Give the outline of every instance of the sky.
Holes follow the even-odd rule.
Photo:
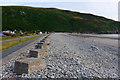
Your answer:
[[[90,1],[86,0],[20,0],[22,1],[18,0],[0,0],[0,5],[4,6],[8,5],[21,6],[29,6],[36,7],[51,8],[57,8],[67,10],[75,11],[83,13],[89,13],[100,16],[104,16],[104,17],[118,21],[118,4],[119,0],[88,0]]]

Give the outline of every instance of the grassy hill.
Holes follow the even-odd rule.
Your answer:
[[[90,14],[88,14],[76,12],[66,10],[62,10],[54,8],[37,8],[33,7],[19,6],[3,6],[2,9],[3,18],[2,21],[3,24],[2,25],[3,30],[8,29],[13,30],[18,29],[16,30],[31,31],[39,30],[41,31],[45,31],[54,32],[52,31],[59,32],[84,32],[89,33],[93,32],[98,33],[114,33],[118,32],[118,26],[120,26],[120,23],[113,20],[108,19],[103,17],[97,16]]]

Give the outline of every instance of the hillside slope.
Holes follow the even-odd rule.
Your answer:
[[[39,30],[42,31],[49,31],[68,32],[87,32],[104,33],[114,33],[118,32],[118,26],[120,26],[120,23],[113,20],[108,19],[103,17],[96,16],[91,14],[87,14],[76,12],[69,11],[67,10],[63,10],[52,8],[36,8],[32,7],[18,6],[3,6],[2,9],[3,17],[2,21],[3,25],[2,26],[3,30],[8,29],[13,30],[18,29],[16,30],[31,31]]]

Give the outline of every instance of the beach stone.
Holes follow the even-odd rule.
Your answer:
[[[51,78],[56,78],[53,76],[51,76]]]
[[[42,70],[40,69],[45,69],[46,67],[46,63],[43,59],[35,58],[26,58],[21,60],[15,61],[14,67],[14,71],[16,74],[20,74],[27,73],[25,74],[31,73],[35,71]]]
[[[31,57],[38,58],[42,58],[46,56],[50,56],[49,55],[48,51],[41,49],[33,49],[35,50],[30,50],[29,55]]]
[[[98,50],[99,50],[98,47],[94,46],[91,46],[91,47],[93,51]]]

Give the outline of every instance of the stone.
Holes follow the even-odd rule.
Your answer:
[[[46,63],[45,60],[38,58],[26,58],[21,60],[15,61],[14,68],[14,72],[17,74],[21,74],[25,73],[28,74],[33,72],[36,71],[43,69],[47,68],[46,67]]]
[[[64,67],[67,67],[67,65],[64,65]]]
[[[91,46],[91,47],[93,51],[98,50],[99,50],[98,47],[94,46]]]
[[[53,76],[51,76],[51,78],[56,78]]]
[[[46,56],[50,56],[49,55],[48,51],[41,49],[33,49],[35,50],[30,50],[29,55],[31,57],[38,58],[42,58]]]
[[[79,74],[80,70],[80,69],[78,69],[77,71]]]

